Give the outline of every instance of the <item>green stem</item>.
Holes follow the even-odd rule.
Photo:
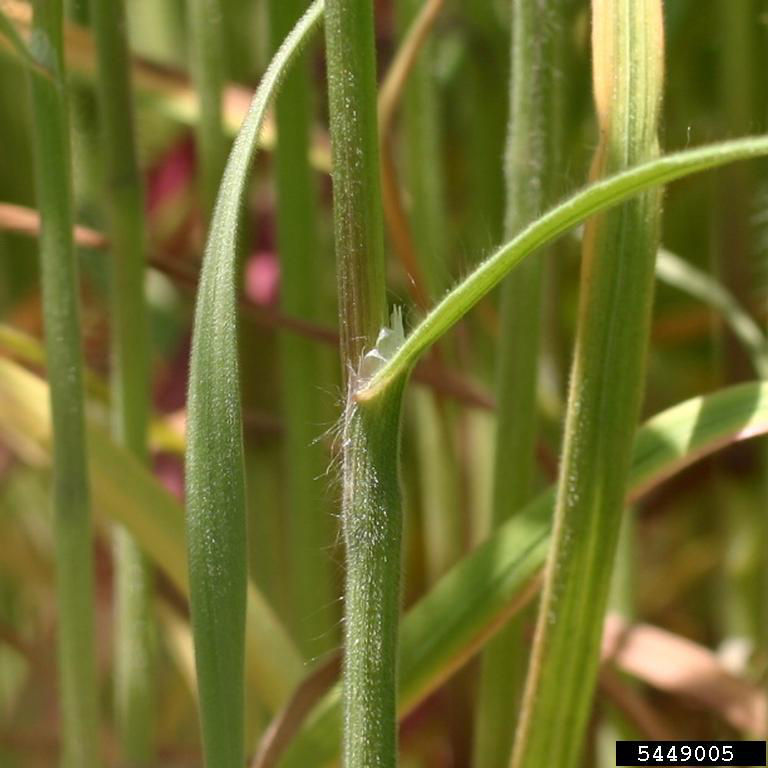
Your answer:
[[[99,129],[95,90],[92,83],[83,82],[68,71],[70,94],[70,111],[72,146],[73,186],[77,215],[91,221],[97,220],[101,188],[98,153],[93,151],[93,147],[97,146]],[[66,21],[76,24],[83,29],[89,29],[91,21],[91,3],[86,0],[65,0],[64,11]]]
[[[499,161],[504,151],[507,100],[499,97],[508,83],[507,39],[503,25],[499,23],[494,0],[474,0],[462,5],[466,35],[466,79],[461,100],[467,149],[466,166],[468,194],[465,203],[468,209],[468,234],[473,252],[483,252],[498,239],[502,232],[504,213],[504,180]]]
[[[98,65],[98,92],[112,262],[111,310],[112,362],[112,433],[115,439],[141,461],[146,462],[148,455],[147,437],[150,414],[148,324],[144,294],[144,273],[146,238],[144,224],[144,197],[135,137],[130,76],[130,56],[126,36],[125,8],[122,0],[94,0],[91,10]],[[119,528],[115,533],[116,588],[115,697],[117,725],[124,756],[133,765],[147,764],[152,756],[153,673],[151,659],[152,626],[151,593],[151,573],[142,553],[127,532]]]
[[[345,378],[351,370],[356,371],[364,353],[375,345],[377,334],[387,320],[385,289],[382,218],[379,187],[379,162],[376,101],[376,68],[373,32],[373,14],[371,0],[328,0],[326,14],[326,39],[332,151],[335,236],[338,277],[341,348]]]
[[[417,387],[411,393],[413,408],[414,426],[420,494],[420,510],[424,544],[424,568],[428,584],[432,584],[460,559],[464,548],[464,535],[457,462],[453,452],[452,414],[446,403],[433,393]]]
[[[190,66],[193,79],[200,101],[200,117],[197,127],[197,147],[202,209],[206,222],[211,218],[226,159],[227,145],[222,116],[222,93],[225,80],[225,69],[222,15],[220,0],[188,0]]]
[[[380,397],[366,404],[351,403],[345,419],[344,440],[342,521],[346,548],[345,641],[343,680],[343,763],[346,768],[394,768],[397,762],[397,660],[400,595],[402,514],[398,468],[399,424],[404,378]]]
[[[729,6],[721,0],[717,5],[717,16],[720,21],[722,48],[720,59],[722,76],[719,98],[726,133],[749,130],[754,126],[765,131],[765,115],[761,114],[758,93],[764,89],[758,77],[761,45],[757,41],[755,20],[760,16],[760,4],[752,0]],[[718,186],[719,216],[716,223],[716,248],[712,256],[712,267],[717,282],[736,296],[748,296],[752,285],[750,278],[756,253],[755,231],[751,220],[755,209],[756,176],[754,168],[728,168],[721,175]],[[724,623],[722,635],[747,635],[764,654],[768,649],[760,622],[767,595],[762,583],[768,576],[768,556],[761,547],[762,556],[755,565],[753,600],[743,597],[750,594],[749,581],[726,559],[718,589]],[[727,326],[718,317],[713,328],[717,381],[732,381],[741,378],[742,368],[732,336],[724,332]],[[739,534],[749,536],[747,525],[750,518],[753,527],[751,535],[755,541],[764,540],[768,527],[764,514],[740,519],[735,513],[718,518],[722,533],[730,541],[739,540]],[[715,503],[716,508],[733,508],[720,476],[717,491],[721,503]],[[719,475],[726,474],[723,463],[714,466]],[[764,441],[759,447],[765,457],[768,446]],[[764,379],[768,373],[764,366],[760,374]]]
[[[415,248],[427,282],[428,293],[432,296],[440,295],[445,287],[448,272],[447,255],[447,242],[445,230],[446,213],[441,129],[440,124],[441,111],[434,62],[436,47],[431,36],[423,42],[421,50],[415,60],[403,92],[402,125],[404,140],[404,160],[403,175],[407,185],[410,201],[410,223]],[[397,7],[399,25],[402,33],[401,40],[405,40],[412,24],[424,6],[423,0],[399,0]]]
[[[323,474],[325,459],[323,448],[317,441],[317,430],[323,419],[319,398],[321,356],[316,343],[285,332],[280,337],[284,431],[285,466],[290,468],[291,481],[287,486],[293,608],[296,615],[295,634],[305,655],[312,657],[333,643],[334,603],[332,563],[328,550],[332,543],[330,517],[322,502],[322,490],[318,478]],[[309,162],[309,151],[312,110],[308,61],[304,61],[287,76],[275,105],[278,139],[275,168],[278,200],[277,221],[281,269],[281,308],[284,313],[312,322],[318,320],[318,287],[322,280],[317,235],[314,179]],[[305,5],[304,0],[270,0],[270,22],[273,50],[277,48],[299,17]]]
[[[506,155],[506,237],[512,237],[538,216],[552,200],[553,172],[558,166],[561,140],[560,96],[564,74],[560,68],[564,24],[562,0],[514,0],[512,23],[512,70],[509,125]],[[501,335],[499,340],[496,396],[497,418],[492,525],[498,527],[529,500],[534,489],[537,430],[537,388],[542,309],[544,259],[540,257],[527,260],[506,278],[501,287]],[[521,621],[512,622],[489,646],[483,658],[477,710],[474,765],[478,768],[501,768],[507,764],[512,743],[512,722],[523,682],[525,655]]]
[[[653,191],[588,224],[584,240],[579,317],[556,502],[553,541],[548,558],[535,638],[511,765],[517,768],[552,765],[568,768],[579,763],[597,672],[602,624],[617,546],[633,441],[643,393],[660,213],[660,194]],[[593,72],[600,138],[592,173],[601,177],[658,155],[657,128],[663,76],[663,20],[660,0],[628,3],[624,0],[593,0]]]
[[[342,523],[346,549],[343,755],[345,768],[388,768],[397,762],[396,703],[396,672],[402,523],[397,469],[400,413],[404,375],[383,396],[361,404],[352,398],[364,366],[361,355],[373,349],[386,317],[382,219],[380,193],[373,10],[371,0],[327,0],[326,33],[338,287],[342,362],[348,383],[348,401],[343,423],[343,490]]]
[[[93,629],[93,578],[89,487],[87,473],[77,271],[72,236],[73,223],[66,77],[62,49],[62,6],[59,0],[39,0],[34,6],[32,51],[39,63],[54,74],[51,81],[35,76],[31,77],[37,195],[41,218],[40,253],[47,362],[53,426],[53,500],[56,540],[59,678],[61,703],[63,764],[68,768],[91,768],[99,764],[99,725]]]
[[[412,234],[412,256],[424,277],[424,285],[419,287],[425,297],[440,295],[445,288],[448,275],[444,181],[439,95],[434,63],[436,50],[432,26],[441,4],[419,0],[398,0],[396,8],[401,45],[380,93],[380,127],[386,128],[382,113],[395,110],[397,93],[393,87],[387,95],[385,91],[399,61],[410,61],[410,66],[404,68],[402,91],[403,177],[408,194],[408,220],[403,229]],[[418,390],[413,393],[416,445],[419,467],[421,496],[420,509],[424,542],[425,570],[429,583],[435,582],[462,554],[463,523],[457,470],[452,438],[453,415],[445,402],[433,394]],[[386,153],[388,137],[382,134],[382,151]],[[418,33],[420,42],[413,46],[417,29]]]

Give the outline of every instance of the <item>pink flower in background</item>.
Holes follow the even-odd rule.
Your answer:
[[[251,254],[245,266],[244,282],[245,294],[253,302],[260,305],[272,305],[277,302],[279,294],[280,272],[279,263],[274,251],[267,251],[261,250]]]
[[[193,180],[195,169],[195,148],[193,138],[189,136],[172,145],[149,171],[147,175],[147,209],[151,216],[168,198],[173,198]]]

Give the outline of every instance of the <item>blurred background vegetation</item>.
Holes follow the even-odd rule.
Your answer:
[[[245,217],[242,272],[241,359],[249,506],[249,547],[253,577],[297,642],[309,670],[339,647],[341,554],[338,538],[335,429],[341,399],[337,341],[323,45],[316,41],[305,58],[313,170],[285,204],[309,217],[280,223],[277,213],[279,151],[259,154]],[[628,677],[603,679],[591,729],[588,765],[611,766],[610,734],[723,739],[738,731],[718,702],[719,678],[697,680],[713,694],[708,698],[652,675],[658,652],[688,663],[675,642],[684,637],[710,650],[712,669],[737,676],[749,692],[765,686],[767,674],[768,454],[763,440],[729,448],[675,477],[636,505],[623,543],[613,606],[627,617],[671,632]],[[509,4],[503,0],[446,0],[409,79],[390,130],[397,184],[420,268],[409,273],[389,232],[388,281],[391,303],[403,305],[408,324],[502,239],[503,163],[509,72]],[[141,167],[145,183],[153,413],[152,468],[172,494],[182,495],[184,402],[193,304],[208,212],[196,141],[200,106],[190,76],[189,9],[182,0],[128,0],[127,10]],[[403,485],[406,499],[405,604],[410,605],[487,533],[490,524],[495,348],[500,329],[497,295],[482,302],[422,365],[407,397],[403,435]],[[46,458],[0,425],[0,764],[13,768],[53,765],[59,734],[53,647],[57,621]],[[763,0],[670,0],[665,4],[667,78],[660,143],[668,151],[767,130],[768,114],[768,3]],[[716,280],[761,330],[766,328],[768,273],[768,165],[759,161],[676,183],[664,197],[664,249]],[[42,319],[34,219],[35,197],[28,87],[19,62],[0,45],[0,354],[41,374]],[[82,326],[91,422],[107,424],[105,385],[109,375],[109,256],[96,141],[100,122],[94,94],[96,66],[85,0],[70,0],[65,36],[72,91],[72,137],[81,276]],[[757,378],[754,353],[735,335],[723,311],[660,278],[656,297],[644,416],[730,383]],[[156,765],[201,765],[186,600],[161,572],[156,579]],[[578,291],[579,241],[572,237],[561,240],[547,257],[538,407],[541,425],[536,488],[548,486],[556,471]],[[402,724],[403,766],[469,766],[477,663],[455,674]],[[224,89],[223,122],[229,143],[243,116],[252,91],[282,35],[266,0],[220,0]],[[562,69],[569,82],[563,109],[564,153],[554,181],[558,198],[582,186],[596,142],[590,75],[588,3],[569,0]],[[95,560],[98,678],[103,707],[103,748],[107,764],[120,764],[111,712],[113,571],[107,524],[96,508]],[[386,73],[420,1],[377,0],[376,15],[380,75]],[[279,247],[298,226],[305,237],[306,263],[285,287]],[[24,31],[30,7],[19,0],[3,0],[0,9]],[[256,703],[249,715],[253,743],[269,722],[269,711]],[[310,538],[297,524],[304,510],[316,521]],[[276,135],[271,121],[265,144],[272,150]]]

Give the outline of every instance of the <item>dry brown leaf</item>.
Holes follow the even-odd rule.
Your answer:
[[[765,738],[768,706],[765,694],[754,685],[728,671],[712,651],[692,641],[660,628],[645,624],[630,625],[619,615],[611,614],[606,618],[603,634],[602,659],[658,689],[685,698],[716,713],[738,731],[761,738]]]

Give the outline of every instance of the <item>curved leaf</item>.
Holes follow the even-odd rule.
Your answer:
[[[237,259],[240,216],[248,186],[250,168],[268,106],[288,68],[321,20],[324,3],[317,0],[300,20],[272,60],[258,88],[228,160],[214,210],[203,261],[194,322],[188,397],[188,438],[186,458],[187,532],[191,616],[195,646],[205,764],[222,768],[241,768],[244,761],[244,700],[243,677],[247,570],[244,462],[237,343],[237,308],[238,304]]]
[[[643,191],[715,167],[768,154],[768,137],[752,137],[710,145],[663,156],[591,184],[536,220],[485,260],[467,277],[441,300],[408,336],[402,345],[386,364],[357,393],[358,400],[368,399],[412,367],[422,353],[446,332],[503,279],[512,268],[535,250],[551,242],[589,217],[606,210]]]

